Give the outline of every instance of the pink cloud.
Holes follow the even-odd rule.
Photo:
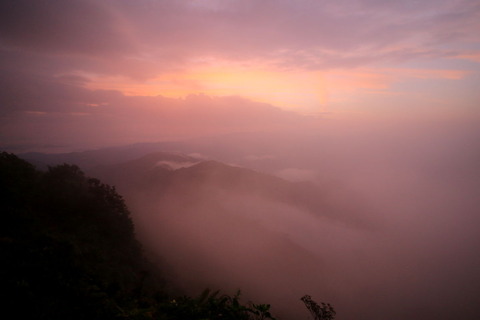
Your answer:
[[[42,118],[91,126],[92,133],[102,121],[111,124],[117,134],[133,138],[158,136],[161,127],[165,136],[176,136],[188,132],[219,132],[243,130],[250,124],[252,130],[283,125],[287,118],[297,120],[302,117],[284,114],[271,105],[300,108],[308,104],[307,112],[351,112],[381,105],[398,110],[398,102],[394,97],[397,92],[392,91],[392,83],[437,80],[456,81],[455,86],[444,84],[433,92],[405,91],[417,105],[425,103],[421,96],[430,96],[427,102],[448,101],[451,109],[473,105],[477,96],[474,83],[480,72],[474,49],[480,41],[478,34],[480,7],[476,1],[404,1],[400,3],[369,0],[345,0],[333,2],[300,1],[210,1],[201,3],[196,1],[90,1],[36,1],[19,0],[0,2],[0,124],[6,125],[12,122],[25,125],[20,136],[25,137],[43,127],[50,134],[50,129],[43,125],[33,125],[21,117],[23,111],[46,113]],[[196,71],[217,67],[227,74],[235,67],[237,74],[248,74],[244,79],[215,78],[189,77]],[[141,96],[147,95],[145,87],[153,88],[160,97],[125,97],[122,93]],[[205,91],[210,98],[187,95]],[[215,98],[214,96],[242,96],[250,99],[231,98]],[[309,72],[312,77],[305,81],[301,78]],[[228,102],[231,108],[217,107]],[[333,81],[321,79],[326,74]],[[64,126],[58,123],[49,126]]]
[[[4,126],[0,144],[7,145],[8,143],[29,144],[36,141],[42,144],[52,143],[63,145],[105,146],[106,145],[128,143],[139,141],[154,141],[239,132],[272,131],[289,128],[314,126],[317,120],[261,103],[237,97],[212,97],[204,95],[191,95],[185,98],[147,97],[128,97],[111,92],[90,92],[90,100],[69,100],[70,111],[66,105],[58,106],[56,111],[50,106],[46,109],[33,109],[34,104],[24,112],[11,114],[8,119],[8,126]]]

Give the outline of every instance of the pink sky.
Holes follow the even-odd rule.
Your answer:
[[[29,148],[36,145],[88,146],[94,141],[99,145],[136,141],[169,139],[196,135],[275,128],[285,125],[298,126],[299,121],[307,121],[310,127],[319,117],[331,119],[372,119],[399,118],[471,119],[478,117],[480,96],[480,2],[475,0],[436,0],[414,1],[344,0],[338,1],[274,0],[203,0],[175,1],[171,0],[39,1],[3,1],[0,5],[0,144],[5,148]]]

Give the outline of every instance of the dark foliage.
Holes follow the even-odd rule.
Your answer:
[[[142,304],[147,305],[152,295],[142,288],[146,273],[149,267],[143,258],[140,247],[135,239],[133,226],[123,200],[112,187],[102,184],[98,180],[86,178],[78,167],[71,165],[62,165],[51,168],[45,173],[36,171],[31,165],[11,154],[1,153],[0,158],[1,219],[0,252],[3,261],[0,275],[2,283],[3,309],[6,314],[12,314],[19,318],[42,319],[103,319],[130,318]],[[159,282],[151,276],[150,282]]]
[[[330,304],[326,304],[322,302],[321,305],[320,305],[313,300],[312,300],[311,296],[307,295],[306,295],[301,298],[301,300],[302,300],[312,316],[315,320],[333,320],[335,317],[336,313],[334,309]]]
[[[169,319],[186,320],[199,320],[203,319],[218,320],[224,319],[227,320],[266,320],[268,319],[275,320],[269,311],[270,305],[265,304],[259,305],[251,303],[244,305],[239,302],[240,292],[232,296],[222,294],[218,291],[212,292],[207,289],[196,299],[186,296],[171,300],[164,304],[162,310],[167,313],[170,317]]]

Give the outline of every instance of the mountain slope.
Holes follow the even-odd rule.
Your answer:
[[[351,212],[343,213],[334,210],[322,193],[322,189],[311,183],[294,183],[263,173],[214,161],[201,161],[181,154],[155,153],[121,164],[95,168],[95,175],[116,186],[125,197],[132,210],[137,232],[148,251],[165,259],[163,264],[164,272],[178,287],[187,292],[195,292],[205,287],[220,287],[230,291],[242,288],[248,298],[272,301],[277,305],[288,305],[287,301],[298,298],[305,292],[319,293],[334,292],[334,279],[329,279],[329,257],[336,254],[337,246],[332,240],[334,235],[343,236],[354,234],[357,228],[347,228],[337,233],[340,225],[353,225],[349,219]],[[278,310],[282,314],[294,317],[301,310],[289,307]]]

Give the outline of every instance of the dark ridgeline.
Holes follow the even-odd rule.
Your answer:
[[[130,214],[122,198],[113,187],[102,183],[98,180],[86,177],[77,166],[65,164],[51,167],[45,172],[38,171],[29,163],[3,151],[0,155],[0,192],[2,221],[0,239],[0,253],[2,258],[1,281],[3,313],[13,315],[17,318],[40,319],[267,319],[274,319],[269,310],[270,304],[239,303],[239,292],[231,296],[207,290],[197,298],[185,297],[169,298],[157,272],[144,258],[140,244],[136,240]]]

